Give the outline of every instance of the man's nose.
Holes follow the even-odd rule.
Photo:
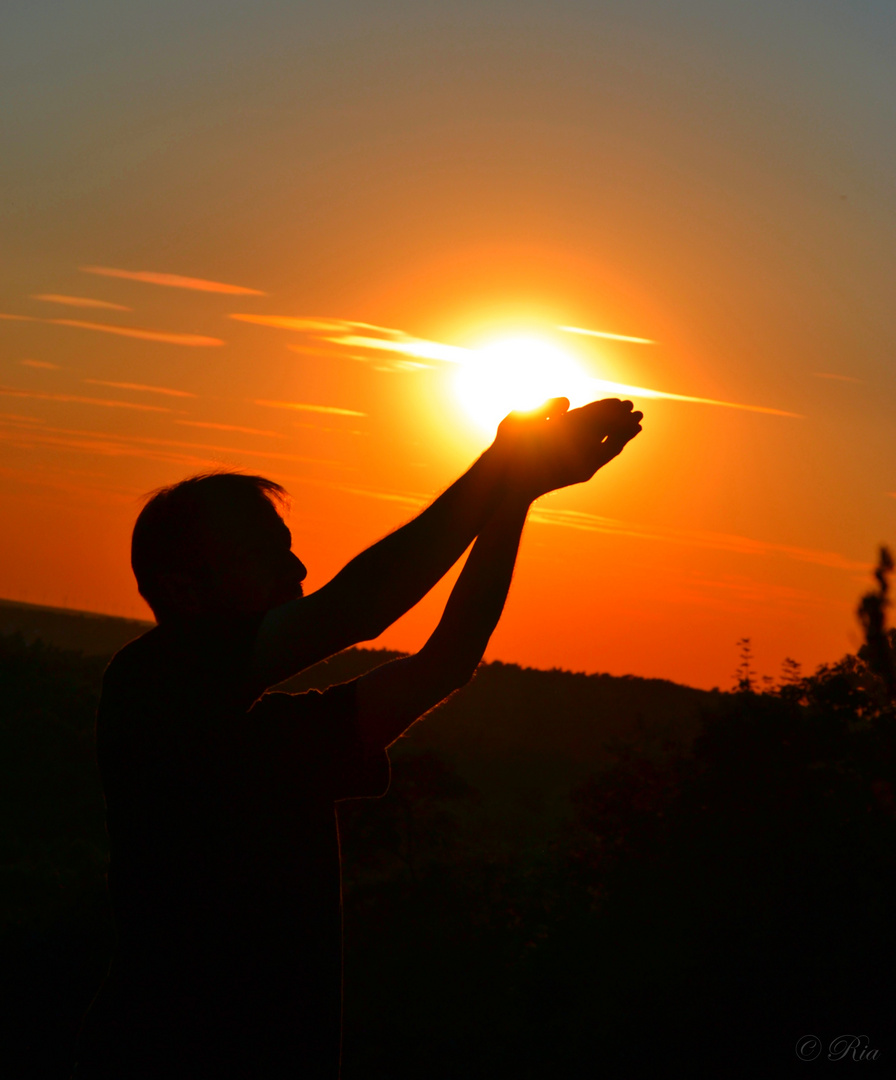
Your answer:
[[[297,579],[300,582],[306,578],[307,574],[307,569],[294,553],[291,552],[290,554],[293,561]]]

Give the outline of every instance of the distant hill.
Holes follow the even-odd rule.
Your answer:
[[[487,786],[497,772],[520,778],[562,774],[564,788],[575,778],[583,778],[615,759],[635,742],[643,753],[662,756],[673,744],[686,747],[695,732],[701,712],[718,700],[719,694],[676,684],[667,680],[527,668],[496,661],[482,664],[471,683],[417,723],[401,742],[401,751],[435,751],[449,758],[471,783]],[[295,693],[344,681],[399,655],[383,650],[352,649],[312,668],[279,687]]]
[[[0,599],[0,634],[9,635],[19,632],[28,642],[38,638],[57,647],[80,652],[88,656],[111,656],[126,644],[152,627],[153,623],[62,608],[50,607]]]
[[[525,668],[493,661],[482,665],[472,683],[416,724],[390,752],[394,762],[422,753],[436,753],[481,794],[484,811],[491,803],[506,821],[509,805],[517,806],[519,827],[541,833],[567,811],[569,792],[589,776],[602,771],[633,751],[657,759],[688,748],[703,714],[720,695],[658,679]],[[108,657],[151,627],[150,623],[63,609],[0,601],[0,634],[16,633],[89,656]],[[401,654],[385,650],[350,649],[284,683],[279,689],[298,692],[346,681]]]
[[[546,846],[570,814],[570,795],[582,782],[633,755],[659,763],[680,753],[688,753],[702,717],[723,695],[657,679],[522,668],[514,664],[482,663],[472,682],[414,725],[389,751],[397,769],[404,759],[429,752],[448,762],[455,772],[478,792],[477,827],[490,833],[490,846],[516,850]],[[298,692],[342,682],[398,655],[381,650],[349,650],[284,683],[279,689]]]

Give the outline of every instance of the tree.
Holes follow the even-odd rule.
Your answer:
[[[745,637],[739,640],[737,644],[740,650],[740,662],[734,674],[735,684],[735,691],[742,693],[755,693],[756,672],[753,668],[753,656],[750,637]]]
[[[859,650],[859,657],[866,662],[871,671],[883,681],[888,697],[892,700],[896,699],[896,632],[886,630],[886,610],[890,602],[888,598],[889,576],[894,567],[893,558],[887,546],[880,547],[878,564],[874,573],[878,588],[863,596],[857,613],[864,629],[865,645]]]

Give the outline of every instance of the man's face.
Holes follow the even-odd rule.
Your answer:
[[[264,612],[302,596],[302,582],[306,576],[306,568],[291,550],[291,533],[274,508],[265,500],[256,511],[250,512],[237,528],[230,530],[227,535],[216,538],[216,550],[212,565],[217,599],[222,607],[246,613]]]

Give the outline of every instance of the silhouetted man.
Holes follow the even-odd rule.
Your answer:
[[[386,748],[418,718],[471,678],[503,608],[528,507],[539,494],[588,479],[639,431],[641,414],[614,398],[569,412],[564,398],[532,413],[508,416],[489,450],[420,515],[355,558],[329,584],[303,598],[305,568],[291,550],[291,534],[275,508],[281,487],[260,477],[224,473],[195,477],[154,494],[136,520],[131,558],[140,592],[153,609],[159,625],[117,654],[106,671],[96,729],[111,849],[109,884],[118,946],[109,975],[85,1020],[75,1076],[103,1078],[335,1078],[339,1072],[341,1011],[341,899],[336,800],[383,795],[390,780]],[[351,645],[373,639],[421,599],[477,538],[436,629],[421,651],[319,694],[264,693],[268,687]]]

